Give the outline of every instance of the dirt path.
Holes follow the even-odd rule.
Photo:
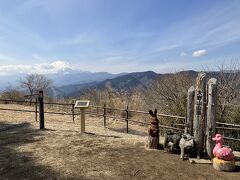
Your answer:
[[[46,126],[49,130],[43,131],[38,130],[38,122],[33,121],[34,115],[24,115],[6,113],[0,110],[0,126],[11,123],[21,124],[25,120],[26,124],[17,128],[12,128],[8,130],[0,132],[0,179],[125,179],[219,179],[225,179],[234,180],[240,179],[240,169],[238,166],[236,172],[228,173],[215,171],[211,165],[207,165],[191,164],[187,161],[181,161],[178,155],[168,154],[161,151],[145,151],[143,142],[144,136],[140,135],[132,135],[120,132],[115,130],[123,128],[121,122],[108,122],[109,128],[103,128],[101,120],[94,118],[88,118],[86,131],[89,132],[83,135],[79,134],[79,124],[77,120],[74,124],[65,117],[59,116],[53,116],[46,121]],[[140,131],[141,127],[134,127],[134,131]]]

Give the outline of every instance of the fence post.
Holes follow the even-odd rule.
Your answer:
[[[103,107],[104,113],[103,111],[104,115],[103,113],[104,122],[103,123],[104,127],[106,127],[106,104],[105,103]]]
[[[74,104],[72,102],[72,115],[73,123],[75,120],[75,113]]]
[[[196,84],[194,102],[195,100],[194,111],[194,120],[193,125],[194,135],[194,139],[196,143],[197,151],[197,158],[200,158],[203,152],[204,140],[205,125],[206,109],[206,75],[204,72],[200,72],[196,80]]]
[[[128,134],[128,124],[129,114],[128,107],[127,105],[126,112],[126,131]]]
[[[43,95],[43,91],[39,91],[39,98],[38,96],[39,104],[39,115],[40,125],[40,129],[44,129],[45,128],[44,125],[44,108]]]
[[[190,133],[188,134],[193,135],[193,125],[194,109],[194,100],[195,90],[194,86],[192,86],[188,89],[187,104],[187,110],[185,122],[185,133]]]
[[[38,99],[36,96],[35,101],[35,121],[37,121],[37,115],[38,117],[37,111],[38,105],[37,107]]]
[[[207,115],[207,119],[206,136],[207,136],[206,141],[206,149],[208,154],[210,158],[213,158],[213,152],[212,152],[214,147],[214,143],[212,140],[212,139],[216,132],[216,117],[217,99],[217,79],[214,78],[210,78],[208,82],[208,104]]]

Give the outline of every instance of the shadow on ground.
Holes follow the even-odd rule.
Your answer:
[[[11,124],[7,124],[0,121],[0,128],[3,128],[0,132],[0,179],[58,179],[58,173],[54,172],[50,167],[39,165],[36,164],[33,159],[31,153],[21,152],[16,151],[17,147],[27,143],[32,143],[38,141],[33,138],[36,136],[42,136],[41,131],[31,128],[29,123]]]
[[[65,134],[61,131],[42,131],[31,128],[30,124],[26,123],[24,125],[16,127],[12,126],[12,128],[0,132],[0,179],[90,179],[120,179],[124,180],[155,179],[175,179],[211,179],[236,180],[240,179],[239,166],[235,172],[220,172],[213,169],[212,165],[195,164],[191,164],[187,161],[183,161],[179,159],[179,155],[168,154],[161,150],[146,150],[144,147],[144,142],[138,143],[129,143],[133,141],[123,141],[124,139],[117,136],[105,135],[100,135],[93,133],[87,133],[83,135],[76,133],[69,133]],[[28,152],[21,152],[16,148],[29,144],[39,146],[38,148],[31,147]],[[41,160],[49,160],[51,166],[41,165]],[[0,127],[7,126],[3,123],[0,123]],[[53,170],[57,165],[59,170]],[[37,158],[33,156],[34,152]],[[48,136],[48,141],[45,141]],[[36,153],[36,148],[39,151]]]

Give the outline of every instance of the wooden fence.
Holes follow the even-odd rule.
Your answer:
[[[86,114],[93,115],[99,117],[103,117],[103,125],[107,127],[107,118],[111,118],[123,121],[125,121],[126,125],[126,131],[128,134],[128,130],[129,122],[131,122],[144,125],[150,125],[150,123],[146,123],[145,121],[141,121],[134,119],[130,118],[130,113],[135,113],[143,115],[148,115],[149,113],[145,111],[140,111],[132,110],[127,107],[124,109],[115,108],[107,107],[106,105],[100,106],[98,106],[90,105],[88,111],[87,109]],[[72,117],[72,121],[74,122],[76,116],[80,115],[80,112],[76,111],[74,107],[75,103],[66,103],[48,102],[44,102],[44,106],[46,105],[59,106],[70,107],[71,111],[70,112],[66,112],[44,111],[44,115],[45,114],[67,115]],[[35,108],[35,110],[25,110],[21,109],[5,108],[0,108],[0,110],[7,111],[28,112],[36,113],[35,114],[35,118],[36,122],[38,120],[38,116],[39,110],[38,106],[39,102],[33,101],[31,103]],[[178,131],[184,131],[184,124],[174,124],[173,122],[172,126],[169,126],[161,124],[158,126],[163,129],[170,129]],[[0,99],[0,101],[4,104],[16,103],[19,104],[30,104],[30,102],[28,101],[9,100],[5,99]],[[185,121],[185,117],[164,114],[158,113],[158,117],[163,117],[172,118],[176,120],[179,119]],[[126,115],[124,116],[126,117],[113,115],[114,110],[115,111],[122,112]],[[177,128],[176,126],[180,126],[182,128]],[[69,109],[69,108],[63,108],[65,109]]]
[[[145,125],[147,126],[150,124],[145,121],[131,118],[129,114],[134,113],[142,115],[148,115],[148,112],[144,111],[142,111],[132,110],[127,107],[124,109],[115,108],[107,107],[106,105],[100,106],[98,106],[90,105],[89,109],[86,111],[86,115],[87,114],[103,118],[103,126],[107,126],[107,118],[113,118],[119,120],[120,120],[126,123],[126,131],[128,134],[129,122]],[[66,109],[70,109],[70,112],[48,111],[44,111],[44,114],[49,114],[64,115],[71,116],[73,122],[75,121],[75,117],[81,114],[74,108],[75,103],[69,103],[47,102],[43,102],[45,106],[46,105],[50,105],[55,107],[58,106],[63,106],[65,110]],[[176,121],[176,123],[172,123],[171,126],[162,124],[160,122],[159,127],[159,128],[164,129],[170,129],[176,131],[184,131],[185,124],[183,123],[177,123],[177,120],[181,120],[185,122],[185,117],[178,116],[174,115],[170,115],[159,113],[158,112],[158,117],[164,117],[174,119],[173,121]],[[38,105],[39,103],[36,101],[31,102],[31,103],[34,107],[34,110],[28,110],[8,108],[0,108],[0,110],[5,111],[13,111],[31,113],[35,113],[35,119],[37,122],[39,114]],[[217,126],[216,129],[218,130],[231,131],[235,131],[239,132],[240,130],[240,125],[236,124],[224,123],[220,122],[216,122]],[[27,104],[31,105],[29,101],[25,100],[16,100],[0,99],[1,104]],[[223,137],[227,140],[231,140],[240,142],[240,139],[236,138],[228,137]],[[120,112],[120,114],[124,114],[124,116],[118,116],[114,115],[114,111]]]

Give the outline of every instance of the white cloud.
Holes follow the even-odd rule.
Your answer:
[[[20,73],[24,73],[28,74],[32,73],[47,74],[58,73],[56,72],[67,70],[65,69],[71,68],[72,70],[72,66],[67,62],[63,61],[56,61],[49,64],[50,63],[45,63],[29,65],[6,65],[0,66],[0,75],[6,75]]]
[[[183,52],[181,52],[180,56],[183,57],[187,55],[187,53]]]
[[[198,50],[193,52],[192,56],[195,57],[200,57],[206,55],[207,55],[207,51],[204,49],[200,50]]]

